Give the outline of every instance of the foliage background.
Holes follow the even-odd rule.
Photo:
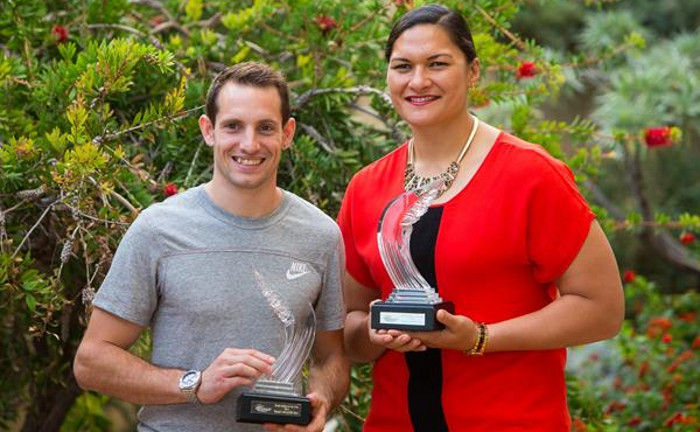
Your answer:
[[[425,2],[414,0],[365,0],[354,2],[297,0],[60,0],[52,2],[0,0],[0,269],[0,427],[32,431],[133,429],[133,407],[102,395],[81,392],[72,376],[71,362],[89,315],[89,304],[105,273],[120,237],[141,208],[210,178],[212,155],[200,138],[197,123],[210,81],[226,65],[245,60],[262,60],[286,72],[293,94],[293,114],[301,125],[293,149],[283,158],[279,183],[335,216],[347,181],[358,168],[382,155],[408,136],[408,129],[393,112],[384,92],[383,42],[396,15]],[[698,127],[699,113],[700,1],[472,0],[443,2],[463,12],[470,22],[484,70],[481,85],[471,95],[475,112],[489,122],[544,147],[568,163],[611,238],[627,283],[628,319],[621,335],[609,343],[572,351],[569,400],[576,430],[696,430],[699,414],[697,290],[700,271],[698,248],[700,185]],[[353,369],[353,388],[337,419],[342,429],[357,430],[368,406],[369,365]],[[147,334],[133,350],[147,356],[149,343]],[[647,138],[653,128],[661,140]]]

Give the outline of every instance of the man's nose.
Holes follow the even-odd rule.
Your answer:
[[[256,131],[252,128],[248,128],[242,136],[239,143],[239,147],[245,152],[251,154],[257,152],[260,148]]]

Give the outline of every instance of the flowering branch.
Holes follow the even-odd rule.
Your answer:
[[[513,42],[516,46],[516,47],[522,51],[526,51],[526,44],[519,38],[497,22],[488,12],[478,5],[475,5],[475,7],[484,17],[488,22],[496,28]]]

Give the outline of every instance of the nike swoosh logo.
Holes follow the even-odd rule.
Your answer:
[[[287,270],[286,274],[286,278],[289,280],[293,280],[305,275],[309,273],[309,271],[305,271],[297,273],[293,273],[289,270]]]

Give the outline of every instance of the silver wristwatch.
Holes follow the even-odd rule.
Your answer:
[[[199,403],[199,399],[197,397],[196,392],[198,388],[201,383],[202,377],[201,371],[195,370],[189,370],[181,377],[179,383],[179,387],[180,391],[184,394],[189,402],[195,404]]]

